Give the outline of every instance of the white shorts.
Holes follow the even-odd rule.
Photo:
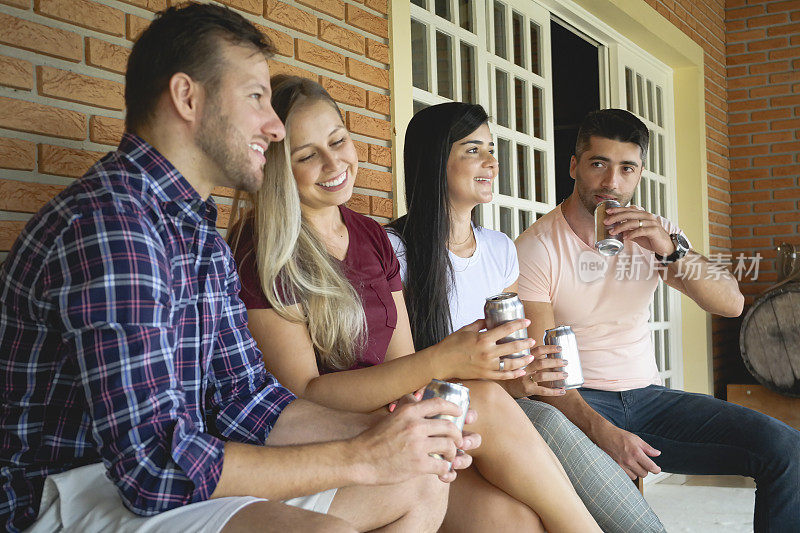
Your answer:
[[[214,499],[187,505],[150,517],[140,517],[125,508],[115,486],[105,475],[105,467],[101,464],[92,464],[47,477],[44,486],[38,519],[26,533],[48,533],[56,531],[89,533],[98,532],[133,533],[153,533],[165,531],[179,531],[183,533],[200,533],[219,532],[232,516],[248,504],[267,500],[254,497],[231,497]],[[336,488],[312,495],[283,501],[288,505],[325,514],[330,507],[336,493]]]

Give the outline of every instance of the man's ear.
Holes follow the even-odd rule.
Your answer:
[[[570,166],[569,170],[570,176],[574,181],[575,179],[575,170],[577,166],[578,161],[575,155],[572,155],[570,161]]]
[[[169,81],[169,99],[176,113],[184,120],[191,123],[195,123],[199,118],[201,100],[204,96],[204,90],[202,85],[185,73],[179,72],[173,75]]]

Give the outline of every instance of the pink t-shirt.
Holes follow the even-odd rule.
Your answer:
[[[618,256],[604,257],[581,240],[568,224],[559,205],[520,235],[516,242],[520,266],[519,295],[523,301],[552,302],[556,325],[570,325],[576,336],[585,380],[584,387],[603,390],[622,391],[660,383],[648,321],[650,316],[649,308],[663,268],[652,252],[628,241]],[[658,217],[669,234],[679,232],[679,228],[666,219]]]

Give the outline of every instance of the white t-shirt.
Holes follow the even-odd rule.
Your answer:
[[[622,391],[660,383],[648,321],[650,316],[649,306],[663,268],[652,252],[632,242],[626,242],[622,252],[612,257],[603,257],[574,234],[559,206],[540,219],[519,236],[516,242],[520,267],[519,296],[522,301],[550,302],[553,306],[556,325],[570,325],[576,335],[586,387],[603,390]],[[680,228],[660,216],[659,221],[669,234],[680,232]]]
[[[471,257],[463,258],[448,251],[453,268],[455,285],[448,296],[452,323],[455,330],[484,317],[483,308],[486,298],[499,293],[517,281],[519,274],[516,249],[513,243],[504,233],[473,225],[477,246]],[[406,281],[406,267],[405,246],[397,235],[389,231],[388,236],[400,263],[401,280]]]

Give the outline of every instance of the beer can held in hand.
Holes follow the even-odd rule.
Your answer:
[[[517,319],[525,318],[524,307],[516,293],[501,293],[487,298],[484,307],[484,311],[487,329],[492,329],[498,326]],[[528,338],[527,328],[523,328],[497,341],[497,345],[519,340],[523,340]],[[530,355],[530,349],[523,350],[503,357],[505,358],[518,358]]]
[[[623,248],[623,243],[619,235],[611,235],[609,232],[610,228],[605,225],[606,213],[607,208],[616,207],[620,207],[620,203],[615,200],[606,200],[597,204],[594,214],[595,228],[595,248],[601,255],[608,256],[613,256],[618,254]]]
[[[433,398],[442,398],[457,405],[461,408],[461,416],[455,417],[448,415],[436,415],[430,418],[443,419],[448,420],[454,423],[457,427],[459,431],[463,430],[467,413],[469,406],[469,389],[461,384],[452,383],[433,379],[425,388],[422,399],[422,401]],[[443,459],[442,455],[436,454],[431,454],[439,459]]]
[[[556,328],[550,329],[545,331],[544,339],[544,344],[549,345],[557,345],[561,347],[561,352],[556,354],[548,354],[552,358],[561,358],[567,360],[567,366],[562,370],[568,373],[566,379],[549,382],[550,388],[562,388],[569,389],[581,387],[584,383],[580,358],[575,335],[570,326],[561,326]]]

